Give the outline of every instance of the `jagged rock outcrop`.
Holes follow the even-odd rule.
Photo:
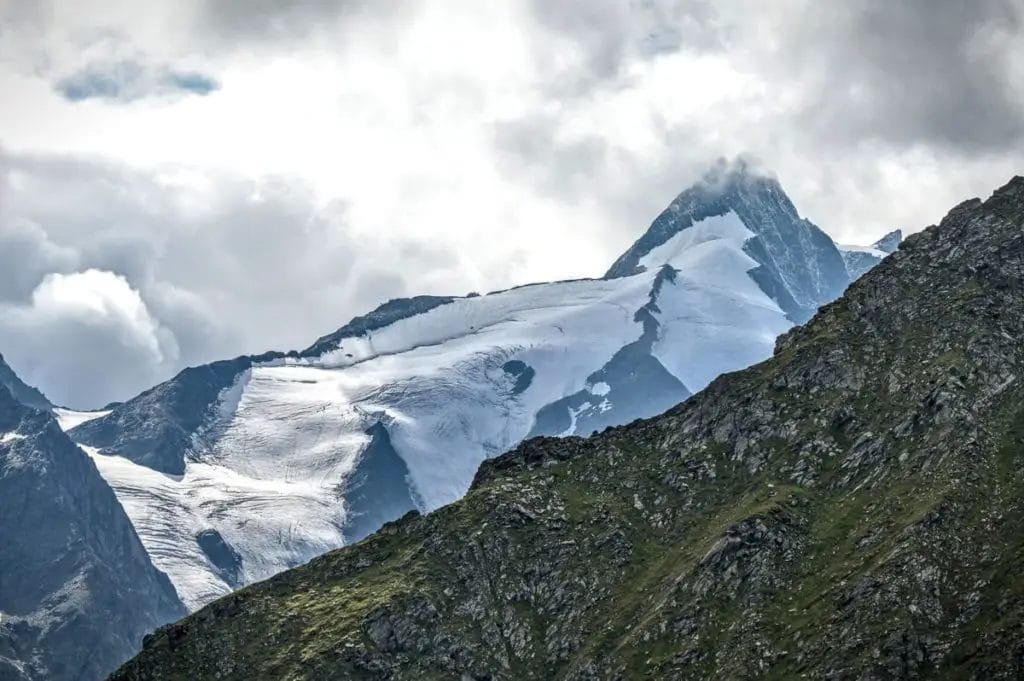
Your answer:
[[[872,244],[871,247],[881,252],[890,254],[896,251],[903,239],[903,234],[901,229],[896,229],[889,232]]]
[[[21,405],[4,386],[0,386],[0,625],[0,678],[28,681],[88,681],[102,679],[138,649],[143,636],[155,628],[186,613],[168,579],[152,565],[124,511],[88,457],[65,436],[51,413]]]
[[[315,343],[300,354],[305,357],[315,357],[338,348],[345,339],[358,337],[410,317],[427,312],[441,305],[450,303],[456,298],[449,296],[440,296],[422,295],[409,298],[392,299],[379,306],[369,313],[356,317],[339,329],[318,339]]]
[[[868,247],[856,246],[840,246],[840,251],[845,262],[851,281],[857,279],[880,262],[884,257],[896,251],[903,239],[902,230],[896,229],[886,234]]]
[[[27,406],[38,409],[45,410],[51,409],[53,405],[38,389],[23,382],[6,362],[0,353],[0,385],[5,386],[15,400]]]
[[[466,498],[426,516],[411,514],[360,543],[233,594],[148,638],[143,652],[112,677],[117,680],[291,678],[326,679],[659,679],[812,678],[845,679],[945,678],[1012,679],[1024,676],[1024,584],[1018,568],[1024,545],[1024,273],[1024,178],[1016,178],[986,201],[970,200],[954,208],[940,224],[908,238],[902,247],[809,321],[780,338],[772,360],[716,379],[707,389],[661,416],[585,438],[536,438],[482,465]]]

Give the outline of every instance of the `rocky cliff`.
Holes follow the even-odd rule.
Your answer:
[[[4,386],[15,400],[27,406],[48,411],[52,406],[48,399],[36,388],[24,383],[5,360],[2,354],[0,354],[0,385]]]
[[[15,400],[9,391],[0,384],[0,616],[0,679],[64,681],[89,681],[103,678],[137,650],[143,636],[154,628],[186,613],[167,577],[154,568],[126,514],[88,456],[67,438],[50,412],[30,408]]]

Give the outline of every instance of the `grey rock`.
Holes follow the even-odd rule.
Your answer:
[[[0,354],[0,385],[6,387],[15,400],[25,405],[36,409],[47,410],[51,409],[53,405],[38,389],[23,382],[5,360],[2,354]]]
[[[419,508],[408,479],[409,471],[404,461],[395,450],[384,422],[378,421],[365,432],[371,437],[370,441],[359,455],[353,472],[346,480],[339,494],[346,505],[346,524],[344,529],[348,541],[354,542],[379,529],[384,524],[397,519]]]
[[[0,633],[0,677],[61,681],[89,681],[102,679],[138,649],[144,635],[159,626],[183,615],[185,611],[167,577],[153,566],[124,511],[88,456],[69,440],[50,413],[17,403],[5,387],[0,386],[0,434],[9,434],[0,444]]]

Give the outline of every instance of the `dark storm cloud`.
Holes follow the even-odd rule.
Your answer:
[[[43,229],[36,224],[27,221],[14,219],[0,230],[0,301],[25,302],[47,273],[73,271],[78,265],[78,255],[74,250],[60,246],[51,241]]]
[[[1024,137],[1024,84],[1012,73],[1014,49],[1019,60],[1024,39],[1024,3],[1019,0],[909,0],[902,2],[869,0],[853,3],[815,3],[798,21],[785,23],[779,39],[786,49],[767,62],[775,67],[772,75],[799,83],[807,93],[802,117],[820,139],[835,143],[853,143],[874,139],[892,145],[930,144],[976,154],[996,150]]]
[[[84,66],[68,76],[59,79],[54,85],[55,90],[70,101],[75,102],[93,99],[111,100],[125,103],[152,97],[194,95],[203,96],[211,94],[219,88],[218,82],[210,76],[198,72],[179,70],[166,66],[151,65],[139,60],[122,60],[95,62]]]
[[[340,22],[376,21],[386,31],[388,22],[398,22],[416,9],[416,3],[406,0],[200,0],[196,20],[196,29],[213,39],[229,42],[240,39],[272,42],[300,40],[321,32],[332,34]]]

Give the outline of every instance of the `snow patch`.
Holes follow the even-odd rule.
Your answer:
[[[52,410],[57,421],[60,427],[63,431],[67,431],[86,422],[109,415],[110,410],[90,411],[79,411],[62,408],[56,408]]]
[[[590,401],[582,403],[578,408],[569,408],[570,424],[568,428],[559,435],[561,437],[568,437],[576,434],[577,423],[579,415],[592,407]]]

